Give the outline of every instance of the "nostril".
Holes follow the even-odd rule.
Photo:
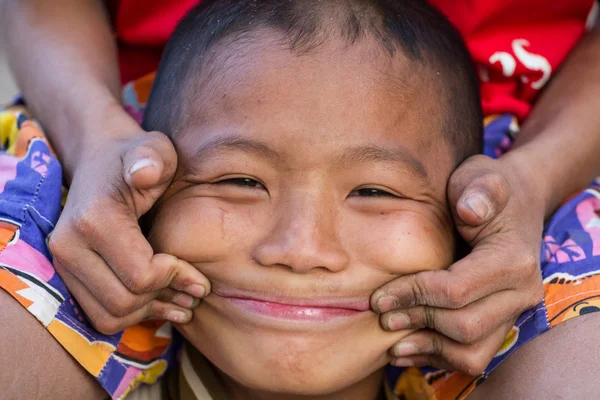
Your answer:
[[[296,273],[307,273],[315,270],[333,272],[339,271],[345,267],[348,262],[348,257],[344,252],[333,248],[325,248],[322,246],[312,249],[308,246],[296,248],[271,244],[264,244],[256,247],[252,254],[253,262],[262,266],[286,268]]]
[[[307,216],[297,212],[294,216],[287,215],[279,220],[275,226],[261,242],[257,243],[252,252],[252,256],[255,262],[263,266],[275,266],[284,267],[298,273],[306,273],[317,270],[333,272],[343,269],[348,262],[348,256],[335,232],[335,221],[330,218],[325,218],[320,213],[313,212]]]

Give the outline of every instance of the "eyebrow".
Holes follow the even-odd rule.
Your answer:
[[[429,180],[427,171],[421,161],[416,158],[407,150],[401,147],[391,149],[374,145],[356,147],[346,151],[339,156],[337,161],[342,165],[346,165],[357,162],[363,163],[372,162],[390,162],[403,164],[416,176],[424,180]]]
[[[197,150],[195,156],[196,159],[203,159],[210,153],[217,150],[230,150],[239,151],[252,154],[258,157],[268,159],[274,163],[282,162],[283,160],[282,156],[266,144],[260,141],[244,138],[237,135],[229,135],[206,143],[200,146]]]
[[[367,145],[352,148],[347,150],[335,157],[335,162],[341,166],[350,165],[354,163],[381,162],[389,162],[403,164],[412,174],[428,182],[429,177],[424,165],[407,150],[401,147],[391,149],[374,145]],[[283,163],[284,159],[278,152],[269,147],[266,143],[253,139],[244,138],[235,134],[233,134],[202,144],[196,151],[195,158],[200,160],[207,157],[211,152],[219,150],[230,150],[239,151],[252,154],[258,157],[267,159],[274,164]]]

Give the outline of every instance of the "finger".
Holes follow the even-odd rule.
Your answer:
[[[153,300],[157,299],[164,302],[169,302],[184,308],[193,309],[199,304],[199,300],[187,294],[171,289],[167,288],[154,292],[141,295],[136,295],[128,291],[119,280],[105,264],[100,260],[95,260],[100,266],[97,270],[101,273],[93,275],[91,279],[86,281],[87,283],[86,289],[88,293],[101,303],[107,314],[117,317],[124,317],[146,306]],[[74,285],[81,284],[82,280],[63,267],[61,261],[55,260],[55,266],[57,271],[69,289]],[[76,294],[77,301],[82,301]],[[85,280],[89,277],[84,273]]]
[[[210,293],[211,285],[207,277],[199,271],[196,267],[185,261],[168,254],[155,254],[152,259],[150,268],[153,272],[163,270],[162,276],[159,272],[157,276],[166,278],[165,282],[169,281],[169,287],[182,292],[187,292],[197,298],[204,298]]]
[[[177,164],[177,155],[172,143],[164,134],[157,132],[149,132],[145,138],[141,141],[137,142],[122,155],[124,170],[124,177],[126,182],[131,188],[141,190],[147,190],[158,188],[160,190],[154,193],[156,199],[171,181],[175,172]]]
[[[116,317],[107,312],[103,306],[87,289],[77,278],[67,273],[66,280],[69,281],[69,288],[74,297],[78,299],[78,302],[90,322],[99,332],[109,335],[114,334],[139,323],[146,320],[155,319],[167,320],[176,323],[186,323],[190,321],[192,317],[192,311],[175,305],[157,300],[153,300],[135,311],[122,317]]]
[[[477,156],[470,159],[461,165],[452,175],[448,184],[448,196],[450,204],[454,206],[453,214],[459,225],[479,226],[489,221],[503,211],[510,197],[510,189],[508,183],[501,174],[492,169],[494,161],[484,156]],[[489,169],[481,167],[487,163],[491,164]]]
[[[150,292],[139,295],[129,291],[101,257],[97,253],[81,244],[77,238],[71,238],[67,251],[62,251],[60,246],[56,251],[55,236],[53,234],[50,243],[53,250],[53,260],[55,268],[68,286],[71,275],[79,281],[86,282],[88,289],[94,297],[100,301],[111,314],[118,317],[127,315],[142,307],[155,298],[159,298],[164,301],[170,301],[182,307],[191,308],[195,307],[198,303],[197,299],[187,294],[170,289],[164,289]],[[66,265],[79,266],[79,268],[66,268]]]
[[[513,324],[506,323],[499,329],[495,331],[489,336],[474,344],[467,345],[456,342],[435,331],[422,330],[411,334],[391,348],[390,352],[395,359],[392,364],[397,365],[409,363],[416,366],[429,365],[438,368],[450,370],[456,370],[474,376],[481,374],[501,347]]]
[[[456,310],[445,309],[425,306],[421,306],[399,311],[392,311],[382,315],[380,320],[385,330],[396,330],[430,328],[460,343],[471,344],[481,340],[490,335],[501,326],[507,323],[513,323],[524,309],[530,308],[527,300],[513,291],[503,291],[487,297]]]
[[[390,364],[397,367],[421,367],[432,366],[439,369],[447,371],[454,371],[457,369],[443,359],[429,355],[415,355],[413,356],[399,357],[392,360]]]
[[[186,293],[182,292],[170,288],[166,288],[159,291],[159,295],[155,299],[165,302],[169,302],[178,305],[178,306],[192,310],[196,308],[200,303],[201,299],[193,297]]]
[[[436,307],[456,309],[499,291],[512,289],[517,286],[517,280],[522,278],[522,273],[517,269],[522,264],[511,261],[512,256],[506,255],[503,249],[487,248],[482,246],[454,264],[447,270],[425,271],[397,278],[375,291],[371,298],[371,304],[374,311],[381,313],[400,308],[409,308],[421,305]]]
[[[162,254],[153,255],[153,250],[147,240],[142,233],[137,221],[126,208],[112,208],[108,205],[98,205],[94,211],[80,217],[76,228],[81,237],[85,237],[88,244],[105,262],[129,291],[138,294],[150,293],[168,287],[185,292],[196,298],[202,298],[210,292],[210,284],[207,278],[197,269],[188,263],[173,256]],[[96,289],[100,284],[94,276],[101,268],[91,269],[79,260],[73,259],[70,270],[84,282],[95,282]],[[102,219],[101,215],[113,215],[113,223],[99,223]]]

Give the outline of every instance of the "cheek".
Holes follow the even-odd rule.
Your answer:
[[[442,269],[447,268],[453,260],[455,242],[452,228],[444,225],[432,217],[414,212],[402,212],[404,213],[384,215],[376,222],[370,219],[368,225],[356,221],[348,231],[350,232],[349,239],[355,241],[352,245],[358,252],[355,256],[367,265],[377,266],[379,270],[397,275],[402,275],[414,273],[425,270]]]
[[[189,262],[218,261],[244,249],[254,236],[260,233],[256,231],[262,224],[258,223],[261,213],[254,209],[231,205],[214,198],[193,198],[170,201],[158,210],[153,221],[149,236],[149,241],[156,252],[171,254]]]

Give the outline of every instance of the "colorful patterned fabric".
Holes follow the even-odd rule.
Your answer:
[[[62,346],[91,374],[95,377],[113,398],[121,398],[133,387],[141,382],[152,383],[166,370],[169,360],[177,346],[172,339],[170,324],[163,322],[147,322],[110,336],[100,334],[88,323],[79,307],[53,268],[46,241],[60,215],[63,194],[61,166],[39,126],[26,115],[24,108],[14,107],[0,111],[0,142],[3,150],[0,154],[0,286],[9,293],[39,320]]]
[[[53,268],[46,242],[60,214],[62,194],[62,173],[60,164],[38,125],[26,116],[25,109],[16,107],[0,111],[0,144],[3,150],[0,154],[0,286],[31,312],[81,365],[94,376],[114,399],[122,398],[140,383],[154,383],[174,360],[181,343],[173,338],[171,325],[164,322],[143,323],[111,336],[102,335],[93,329]],[[491,371],[520,346],[556,325],[577,316],[600,310],[600,182],[568,200],[547,223],[541,253],[541,267],[544,280],[545,296],[541,303],[521,316],[507,337],[503,346],[484,373],[478,377],[428,368],[387,368],[387,378],[399,399],[462,399],[489,375]],[[508,149],[518,131],[517,121],[511,114],[486,118],[485,153],[496,158]],[[140,122],[153,79],[151,75],[125,87],[124,94],[125,108]]]
[[[511,354],[523,345],[553,327],[572,318],[600,310],[600,179],[586,189],[568,199],[551,218],[545,226],[540,258],[544,290],[544,297],[541,303],[521,315],[507,336],[501,348],[481,376],[474,377],[456,372],[449,372],[432,368],[389,368],[387,375],[390,382],[395,382],[396,394],[408,400],[426,399],[445,400],[454,400],[463,399],[485,380],[494,369]],[[484,151],[486,155],[496,158],[508,150],[518,132],[517,119],[509,114],[485,118]]]

